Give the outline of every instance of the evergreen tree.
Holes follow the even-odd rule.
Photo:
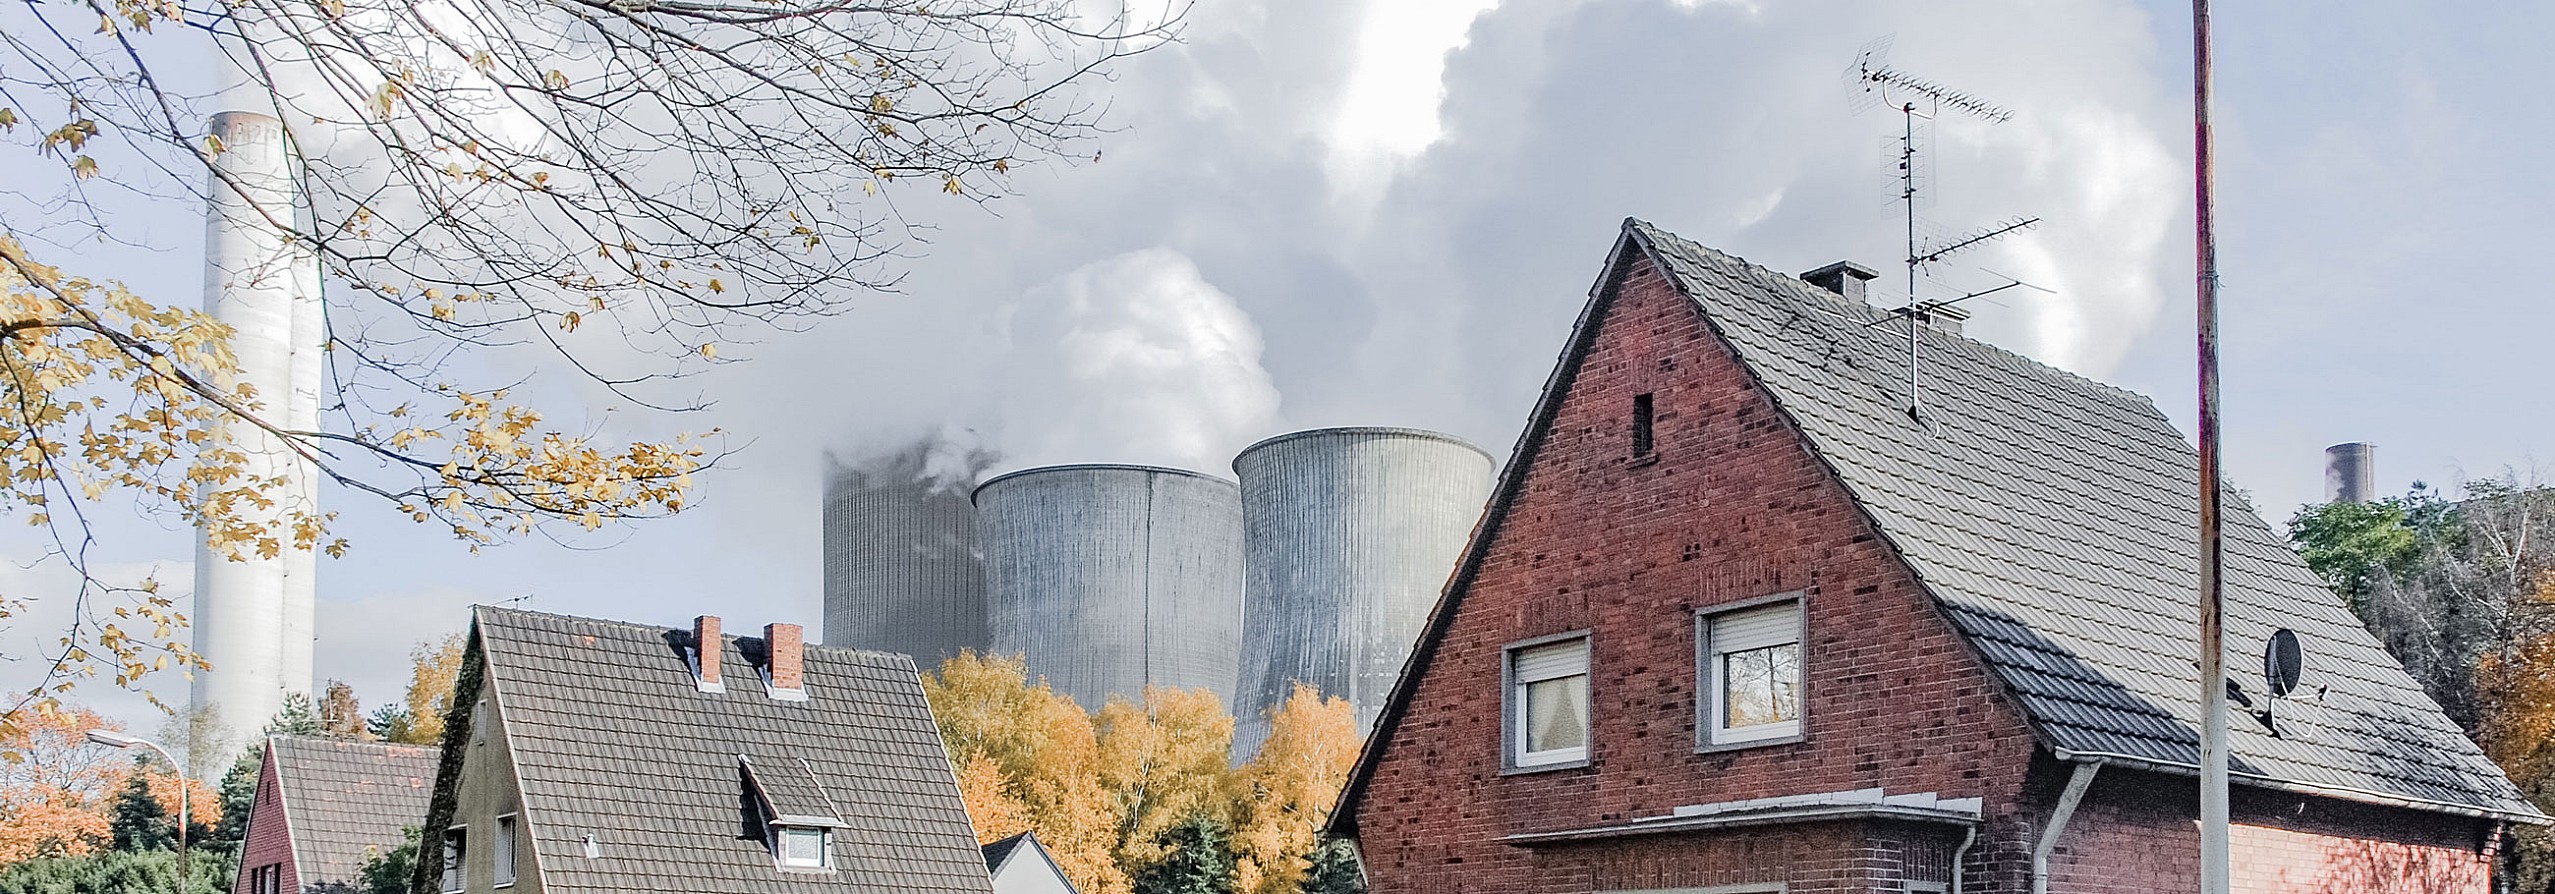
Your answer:
[[[177,854],[166,850],[133,851],[111,850],[76,856],[38,858],[0,867],[0,894],[138,894],[176,890]],[[200,854],[190,858],[185,894],[228,894],[232,881],[228,860],[204,859]]]
[[[1192,815],[1170,828],[1158,839],[1168,856],[1134,874],[1133,887],[1134,894],[1235,894],[1235,859],[1231,844],[1231,833],[1225,824],[1204,813]]]
[[[370,855],[362,866],[360,884],[350,894],[406,894],[420,847],[421,831],[419,827],[412,826],[404,829],[402,843],[395,848]]]
[[[1368,894],[1364,878],[1353,843],[1345,839],[1327,839],[1311,855],[1311,866],[1301,885],[1301,894]]]

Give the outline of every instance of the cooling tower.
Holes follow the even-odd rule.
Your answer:
[[[2325,451],[2325,498],[2328,503],[2337,502],[2364,503],[2374,496],[2374,444],[2351,442],[2328,447]]]
[[[1023,654],[1031,671],[1087,709],[1098,709],[1110,695],[1139,697],[1146,684],[1210,689],[1230,706],[1236,678],[1242,608],[1242,527],[1238,488],[1229,481],[1178,469],[1125,465],[1067,465],[1024,470],[987,480],[974,494],[987,583],[989,631],[994,652]]]
[[[227,148],[212,161],[218,173],[208,186],[205,299],[208,312],[234,330],[231,347],[238,363],[237,382],[253,387],[257,413],[269,423],[288,428],[316,428],[323,327],[317,261],[307,248],[297,247],[273,221],[300,219],[287,140],[281,122],[268,115],[230,110],[211,116],[210,131]],[[195,571],[194,647],[213,667],[194,676],[190,698],[197,709],[211,709],[229,742],[199,744],[220,748],[254,735],[266,725],[287,694],[311,692],[316,556],[292,546],[289,533],[277,533],[286,542],[281,556],[236,561],[199,543]],[[234,420],[224,423],[220,442],[245,454],[245,479],[282,479],[284,486],[264,489],[275,502],[270,508],[239,507],[243,520],[265,523],[316,510],[315,471],[261,428]]]
[[[1463,440],[1432,432],[1394,428],[1333,428],[1280,435],[1246,448],[1233,463],[1241,482],[1247,555],[1245,624],[1234,753],[1237,760],[1254,753],[1269,732],[1266,711],[1283,703],[1298,681],[1353,703],[1361,734],[1371,729],[1489,496],[1494,472],[1491,456]]]
[[[984,577],[977,545],[976,513],[968,492],[984,458],[969,457],[965,469],[935,470],[928,466],[934,446],[921,443],[895,455],[858,467],[832,466],[825,482],[823,500],[824,642],[828,645],[908,653],[927,671],[962,650],[987,648]]]

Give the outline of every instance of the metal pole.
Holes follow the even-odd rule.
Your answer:
[[[1919,362],[1919,307],[1917,297],[1917,246],[1914,230],[1914,205],[1917,188],[1914,182],[1913,104],[1908,102],[1901,109],[1903,117],[1902,169],[1907,251],[1907,316],[1910,363],[1909,376],[1909,414],[1916,419],[1921,405]]]
[[[2210,24],[2207,0],[2194,0],[2195,154],[2199,408],[2199,484],[2200,530],[2199,655],[2202,705],[2200,807],[2200,894],[2228,894],[2230,882],[2229,739],[2223,648],[2219,386],[2216,264],[2213,223]]]
[[[180,799],[180,814],[177,832],[177,847],[178,891],[185,892],[189,889],[188,858],[188,827],[191,819],[189,799],[190,779],[181,771],[178,780]]]

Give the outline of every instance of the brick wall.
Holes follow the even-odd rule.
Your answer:
[[[1987,798],[1991,823],[1972,853],[1972,877],[2019,878],[2031,821],[2019,805],[2033,746],[2021,717],[1905,570],[1684,298],[1641,258],[1635,259],[1536,455],[1519,494],[1379,762],[1355,817],[1371,881],[1384,892],[1588,891],[1596,884],[1583,857],[1548,851],[1549,883],[1534,883],[1536,854],[1493,841],[1504,834],[1581,827],[1665,813],[1676,805],[1866,787]],[[1797,590],[1807,604],[1806,742],[1697,754],[1694,610]],[[1503,776],[1501,768],[1501,648],[1521,638],[1591,629],[1592,747],[1589,767]],[[1678,853],[1680,877],[1713,878],[1767,861],[1686,835],[1580,851]],[[1790,859],[1842,841],[1831,826],[1749,834]],[[1657,460],[1637,463],[1630,455],[1633,395],[1654,394]],[[1822,887],[1807,877],[1792,880],[1797,891]]]
[[[2483,821],[2239,787],[2232,792],[2231,879],[2233,890],[2263,894],[2358,894],[2362,892],[2489,892],[2493,859],[2488,847],[2492,829]],[[2190,778],[2105,768],[2051,858],[2052,891],[2104,894],[2195,889],[2198,871],[2197,786]]]
[[[292,856],[291,831],[287,822],[274,762],[270,754],[262,763],[245,840],[243,844],[233,887],[234,894],[252,894],[250,886],[258,867],[281,864],[281,876],[277,891],[298,893],[300,884]]]

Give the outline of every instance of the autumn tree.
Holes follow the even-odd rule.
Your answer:
[[[1270,710],[1271,731],[1255,756],[1241,767],[1234,780],[1236,875],[1236,890],[1248,894],[1293,894],[1303,882],[1322,830],[1362,748],[1353,707],[1344,699],[1324,696],[1300,683],[1284,702]]]
[[[1032,679],[1020,656],[981,656],[969,650],[945,662],[936,673],[924,676],[924,688],[961,782],[974,781],[971,809],[984,802],[994,823],[1021,816],[1083,894],[1130,894],[1129,877],[1115,859],[1121,823],[1117,798],[1101,783],[1098,733],[1091,716],[1069,698]],[[979,826],[980,838],[991,830]]]
[[[1212,691],[1147,686],[1140,703],[1114,697],[1096,714],[1099,784],[1112,794],[1118,824],[1115,857],[1122,868],[1136,874],[1174,855],[1179,847],[1171,833],[1194,819],[1203,819],[1219,826],[1212,837],[1220,840],[1231,813],[1228,783],[1233,719]],[[1191,828],[1190,839],[1195,840],[1200,832]]]
[[[32,712],[27,721],[8,730],[0,749],[19,757],[14,762],[0,762],[0,866],[39,857],[84,855],[107,843],[111,831],[106,805],[129,770],[120,754],[89,744],[84,737],[89,730],[115,727],[103,717],[88,709],[64,707]]]
[[[2555,489],[2508,473],[2498,478],[2465,482],[2455,500],[2417,484],[2407,496],[2366,505],[2342,504],[2308,507],[2290,521],[2291,538],[2314,570],[2346,598],[2377,639],[2533,800],[2555,806],[2545,737],[2555,730],[2555,607],[2548,576],[2555,575]],[[2512,845],[2503,849],[2506,876],[2523,880],[2520,890],[2555,891],[2555,838],[2534,827],[2515,830]]]
[[[91,572],[96,510],[130,505],[200,529],[218,558],[343,549],[327,512],[277,499],[300,476],[317,476],[477,546],[563,524],[567,532],[680,511],[719,444],[678,434],[615,440],[581,414],[544,412],[531,395],[593,387],[628,405],[681,411],[704,403],[681,379],[724,360],[720,348],[795,329],[897,283],[915,245],[897,194],[979,201],[1005,193],[1018,166],[1082,156],[1104,106],[1081,89],[1116,60],[1164,41],[1179,10],[1055,0],[961,0],[921,6],[804,0],[419,4],[386,0],[97,0],[0,7],[0,143],[25,152],[0,200],[0,506],[46,532],[47,556],[78,573],[70,630],[42,659],[50,673],[0,716],[6,725],[93,675],[130,688],[151,671],[202,663],[183,644],[184,615],[153,581],[105,582]],[[237,333],[193,307],[197,294],[137,294],[117,282],[97,245],[165,249],[152,232],[215,201],[277,249],[284,277],[325,276],[324,394],[307,416],[244,378]],[[210,130],[212,113],[256,115],[282,131],[273,145],[233,146]],[[560,387],[513,387],[526,367],[555,371]],[[272,175],[242,173],[250,157],[272,159]],[[1,616],[32,594],[0,594]]]
[[[371,739],[359,701],[350,684],[340,680],[328,680],[318,706],[320,733],[331,738],[355,741],[366,741]]]

